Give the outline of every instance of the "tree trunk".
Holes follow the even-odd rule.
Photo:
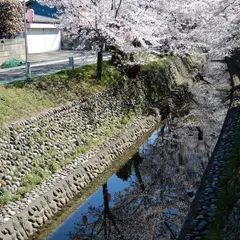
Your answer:
[[[102,72],[103,58],[103,52],[101,49],[98,53],[97,58],[97,78],[100,82],[102,79]]]

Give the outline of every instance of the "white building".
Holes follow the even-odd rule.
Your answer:
[[[61,48],[61,34],[60,30],[57,29],[56,25],[59,24],[59,20],[54,18],[37,15],[35,13],[33,23],[27,23],[27,37],[28,49],[28,53],[38,53],[54,51],[62,49]]]

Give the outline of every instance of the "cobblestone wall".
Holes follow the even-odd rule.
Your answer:
[[[95,138],[103,136],[110,126],[114,127],[124,116],[130,112],[137,113],[146,110],[152,102],[166,101],[167,96],[171,89],[188,81],[191,75],[186,62],[184,66],[184,63],[178,59],[164,71],[159,71],[158,69],[144,72],[136,79],[115,88],[107,90],[95,95],[81,99],[52,110],[47,111],[31,118],[9,125],[4,134],[0,135],[0,164],[3,170],[0,173],[0,190],[12,193],[17,192],[21,187],[24,177],[34,171],[38,172],[47,169],[54,168],[57,164],[61,165],[66,160],[73,160],[80,154],[83,147]]]
[[[41,226],[45,223],[57,212],[88,184],[89,184],[92,179],[105,170],[108,165],[119,157],[131,147],[135,141],[145,133],[146,133],[159,121],[155,118],[150,116],[141,119],[119,135],[115,137],[115,141],[110,144],[103,149],[95,156],[91,158],[77,169],[67,176],[62,181],[59,179],[60,182],[43,194],[22,210],[15,216],[10,219],[4,224],[0,226],[0,240],[27,239]]]

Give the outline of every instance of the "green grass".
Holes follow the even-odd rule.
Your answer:
[[[40,167],[36,167],[34,168],[33,168],[30,174],[25,174],[22,179],[20,189],[14,194],[13,199],[15,199],[19,197],[19,194],[22,198],[39,184],[45,180],[49,175],[48,170]]]
[[[6,124],[7,124],[33,116],[44,110],[54,107],[56,107],[67,102],[99,92],[106,88],[110,88],[117,85],[121,81],[125,79],[117,68],[111,65],[110,62],[103,62],[103,70],[102,81],[98,81],[96,78],[96,64],[83,66],[74,70],[66,70],[50,75],[36,78],[31,82],[20,81],[5,85],[0,87],[0,129]],[[170,56],[161,58],[154,56],[143,54],[135,58],[142,58],[147,62],[142,68],[142,70],[150,70],[166,66],[166,64],[174,60],[175,56]]]
[[[11,197],[11,196],[9,191],[3,191],[2,193],[1,191],[0,198],[0,206],[2,206],[8,203]]]
[[[231,213],[233,209],[234,205],[240,198],[240,187],[239,183],[240,179],[240,147],[239,149],[240,143],[240,128],[236,135],[234,143],[233,148],[228,160],[228,164],[227,168],[224,173],[223,186],[221,190],[219,198],[216,205],[216,214],[215,219],[210,227],[209,231],[208,240],[216,240],[220,239],[220,236],[225,226],[225,220]]]
[[[11,122],[33,116],[46,109],[58,106],[62,104],[100,91],[104,88],[112,87],[122,80],[121,74],[115,67],[110,65],[108,62],[103,62],[103,75],[101,83],[95,78],[96,68],[96,64],[83,66],[74,70],[69,70],[61,71],[55,74],[41,77],[34,79],[31,83],[21,82],[17,82],[3,86],[0,86],[0,127]]]

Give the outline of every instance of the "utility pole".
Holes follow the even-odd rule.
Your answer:
[[[24,0],[23,5],[24,3],[24,30],[25,46],[25,53],[26,69],[26,74],[28,75],[27,67],[28,57],[28,51],[27,36],[27,26],[26,11],[27,13],[26,8],[26,0]]]

